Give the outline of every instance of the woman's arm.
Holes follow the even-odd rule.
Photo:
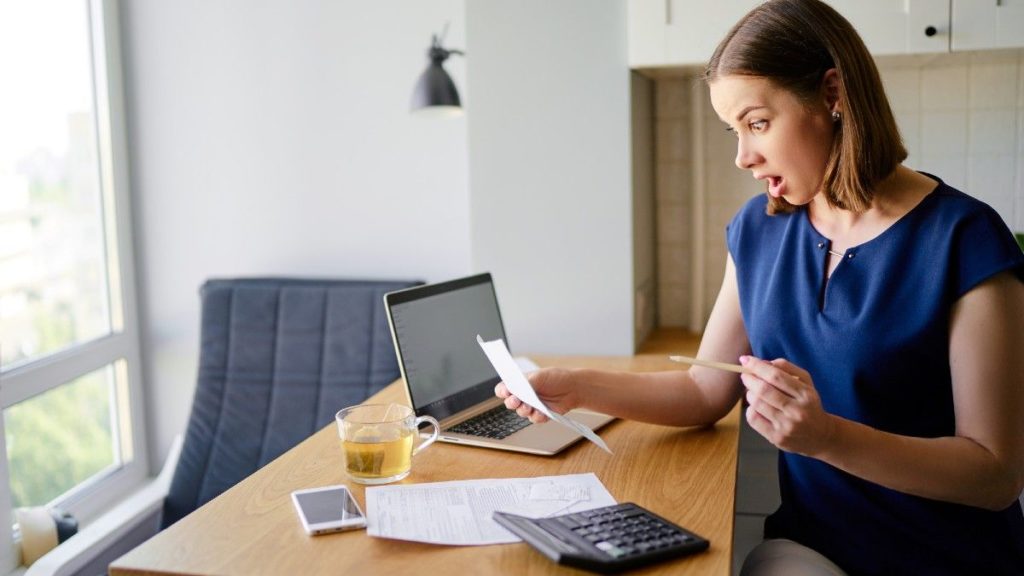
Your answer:
[[[685,426],[710,424],[725,416],[740,397],[742,390],[738,376],[728,372],[694,366],[687,370],[647,373],[632,373],[579,369],[551,368],[540,370],[530,375],[530,382],[542,400],[555,411],[564,412],[576,407],[583,407],[623,418],[667,425]],[[699,348],[698,357],[732,363],[750,350],[740,310],[735,270],[731,257],[727,262],[725,277]],[[496,394],[505,399],[506,406],[537,422],[547,420],[543,415],[509,395],[503,384],[496,386]]]
[[[818,458],[856,476],[905,493],[1000,511],[1015,502],[1024,487],[1024,300],[1024,283],[1008,272],[997,275],[968,292],[956,304],[951,315],[950,356],[956,424],[956,436],[930,439],[910,437],[885,432],[822,412],[809,373],[784,361],[745,360],[745,364],[755,369],[756,377],[743,375],[751,405],[747,415],[750,424],[780,448]]]

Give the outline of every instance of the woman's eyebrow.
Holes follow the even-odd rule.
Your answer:
[[[752,105],[744,108],[738,113],[736,117],[736,121],[739,122],[748,114],[749,114],[751,111],[768,107],[764,105]]]

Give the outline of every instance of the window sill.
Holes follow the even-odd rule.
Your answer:
[[[75,535],[43,556],[28,568],[20,567],[7,576],[31,576],[75,574],[105,550],[116,543],[140,524],[145,519],[160,510],[169,488],[181,449],[182,440],[180,435],[174,440],[167,458],[158,476],[153,478],[109,511],[88,524]]]

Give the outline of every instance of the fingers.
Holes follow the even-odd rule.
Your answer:
[[[741,379],[746,389],[745,396],[746,402],[768,417],[773,417],[778,412],[783,412],[788,408],[799,403],[796,398],[783,392],[771,384],[764,381],[755,376],[748,374],[743,374]]]
[[[494,391],[495,395],[501,398],[507,398],[511,396],[511,394],[508,390],[504,382],[499,382],[495,387]]]
[[[793,364],[787,360],[782,358],[774,360],[770,363],[805,383],[811,382],[812,380],[809,372]]]
[[[798,376],[787,371],[781,366],[777,366],[775,362],[782,363],[791,370],[798,371],[810,381],[808,373],[784,360],[777,360],[769,362],[750,356],[742,356],[739,363],[752,370],[753,374],[742,374],[741,379],[749,390],[752,385],[756,386],[759,381],[763,381],[789,397],[796,398],[800,396],[802,388],[801,384],[803,380]]]
[[[547,421],[547,417],[542,413],[525,404],[523,404],[515,411],[520,417],[527,418],[534,423],[542,423]]]
[[[757,411],[753,405],[750,405],[745,412],[746,419],[752,428],[762,436],[766,438],[770,438],[774,431],[774,424]]]
[[[827,446],[835,428],[835,421],[824,409],[810,374],[805,370],[783,359],[767,361],[748,356],[740,357],[741,364],[750,369],[749,373],[742,374],[741,379],[746,389],[745,399],[750,403],[744,414],[751,427],[780,449],[790,452],[813,456]]]
[[[524,403],[517,397],[511,394],[503,382],[501,382],[495,386],[495,395],[505,400],[503,402],[506,408],[510,410],[515,410],[521,417],[528,417],[528,412],[532,410],[532,408]]]
[[[521,417],[530,419],[533,423],[542,423],[548,420],[547,416],[524,403],[517,397],[511,394],[503,382],[496,385],[494,391],[496,396],[504,399],[504,404],[507,409],[515,411]]]
[[[517,414],[521,417],[529,419],[532,423],[543,423],[548,421],[548,417],[541,412],[522,402],[513,396],[506,400],[505,404],[507,408],[515,410]],[[509,402],[510,400],[514,400],[515,407],[511,406]]]
[[[741,363],[755,372],[741,374],[741,379],[747,390],[745,396],[748,403],[747,418],[750,425],[763,434],[767,434],[777,428],[792,410],[800,404],[799,398],[803,397],[799,373],[808,374],[785,360],[768,362],[752,357],[745,356],[740,359]]]
[[[504,399],[504,404],[507,409],[512,410],[517,410],[524,405],[521,400],[514,396],[509,396]]]

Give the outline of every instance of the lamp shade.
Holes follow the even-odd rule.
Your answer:
[[[433,60],[427,68],[420,76],[414,88],[411,107],[414,112],[426,108],[440,107],[461,109],[460,97],[453,81],[442,65],[441,61]]]
[[[443,66],[444,61],[452,54],[465,54],[460,50],[449,50],[444,48],[436,35],[433,35],[431,46],[427,53],[430,63],[427,68],[420,76],[415,86],[412,98],[411,107],[412,111],[419,115],[438,115],[449,116],[462,114],[461,101],[455,84]]]

